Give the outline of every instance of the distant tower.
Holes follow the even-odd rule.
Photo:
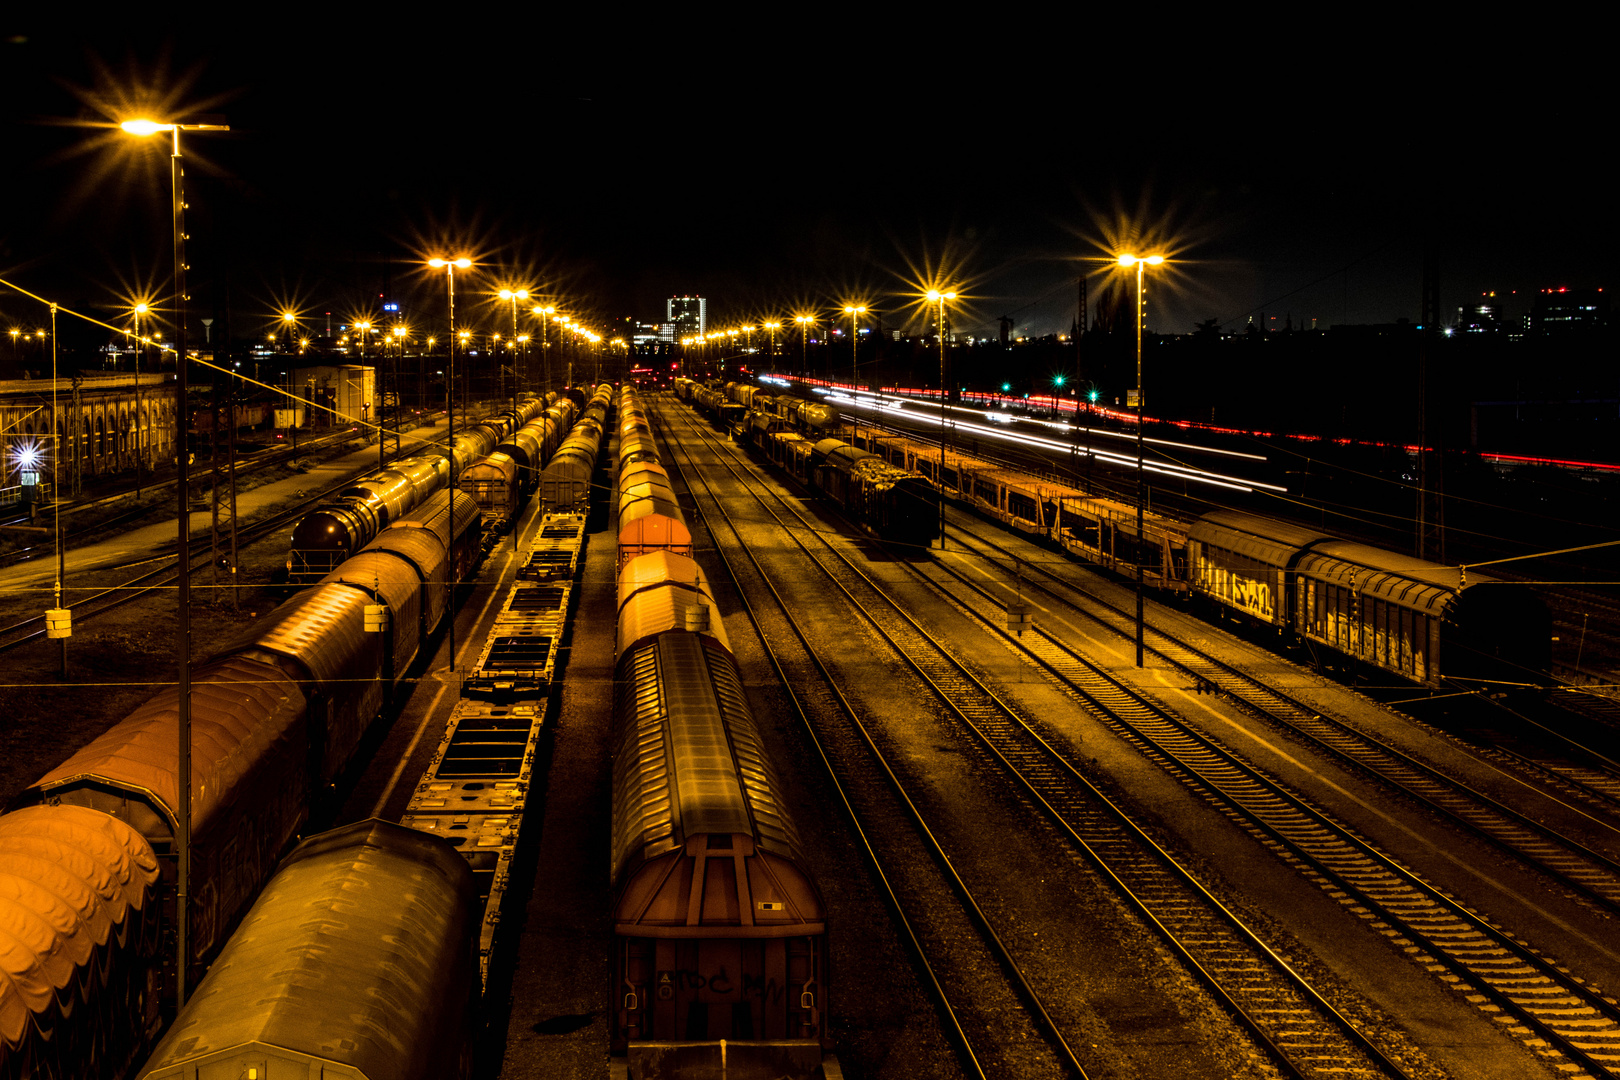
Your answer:
[[[706,330],[706,299],[699,297],[683,296],[669,298],[666,302],[666,321],[674,326],[674,339],[678,340],[684,336],[703,335]]]

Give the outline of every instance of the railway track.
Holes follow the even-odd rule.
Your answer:
[[[1294,1076],[1400,1076],[1409,1075],[1154,841],[1073,766],[1064,753],[978,679],[830,540],[813,550],[798,537],[816,533],[812,524],[783,502],[799,523],[791,526],[754,490],[748,494],[806,553],[953,714],[971,732],[1048,819],[1072,851],[1098,870],[1172,949],[1190,974],[1200,979],[1286,1074]],[[753,469],[729,466],[739,481]],[[881,753],[877,740],[866,738],[873,757]],[[710,496],[718,514],[725,515],[718,496]]]
[[[157,554],[122,565],[99,568],[98,573],[151,566],[155,562],[162,564],[118,584],[77,600],[72,605],[75,628],[168,586],[178,579],[177,558],[170,544]],[[239,541],[244,545],[254,543],[288,526],[312,508],[340,492],[351,480],[345,479],[321,492],[298,499],[287,508],[238,529]],[[44,615],[38,615],[0,628],[0,655],[44,637]],[[199,549],[191,558],[192,572],[208,567],[213,552]],[[192,546],[195,551],[199,546],[194,531]]]
[[[1595,1076],[1620,1076],[1620,1006],[1551,959],[1540,956],[1521,939],[1448,896],[1213,739],[1200,733],[1037,628],[1015,641],[997,628],[997,612],[986,610],[981,596],[978,616],[988,629],[1024,651],[1084,698],[1095,712],[1164,769],[1196,788],[1289,865],[1335,897],[1484,1010],[1511,1021],[1507,1029],[1542,1057],[1562,1056],[1564,1066]],[[972,608],[974,600],[957,593],[955,601]]]
[[[1272,687],[1157,627],[1144,628],[1144,646],[1185,674],[1223,692],[1255,713],[1331,757],[1383,782],[1420,806],[1502,849],[1589,901],[1611,911],[1620,912],[1620,863],[1574,840],[1340,719]],[[1033,583],[1050,598],[1127,641],[1134,637],[1133,613],[1069,585],[1059,592]],[[970,590],[988,604],[1006,603],[942,560],[933,565],[951,578],[948,588]],[[998,545],[958,530],[955,540],[963,550],[992,551],[1011,558],[1011,553]],[[1584,787],[1592,801],[1602,800],[1605,774],[1589,769]],[[1565,804],[1567,808],[1613,831],[1615,822],[1599,820],[1586,810]],[[1563,776],[1565,786],[1582,785],[1582,778],[1571,772]]]
[[[725,510],[719,495],[687,456],[684,473],[698,478],[690,489],[756,627],[783,685],[795,688],[788,694],[849,816],[905,940],[918,960],[927,986],[969,1075],[984,1077],[997,1074],[998,1047],[1044,1042],[1048,1035],[1031,1019],[1025,1006],[1036,997],[1026,980],[997,978],[1006,961],[969,891],[884,757],[860,717],[776,585],[754,554],[741,524]],[[1071,1053],[1067,1067],[1054,1056],[1043,1054],[1042,1073],[1086,1075]],[[753,605],[749,597],[769,597],[768,605]]]

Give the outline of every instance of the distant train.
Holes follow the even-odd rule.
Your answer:
[[[783,394],[767,395],[741,383],[729,383],[722,392],[736,405],[746,398],[748,411],[730,427],[735,437],[838,505],[847,516],[881,539],[924,549],[940,537],[940,493],[929,476],[831,436],[838,414],[827,405]],[[712,410],[713,397],[694,390],[691,400],[701,408]]]
[[[312,584],[365,546],[383,529],[449,483],[453,462],[456,475],[491,454],[510,436],[541,414],[545,406],[540,400],[531,400],[461,429],[452,439],[447,453],[431,452],[397,460],[392,465],[350,484],[335,501],[306,514],[293,529],[286,566],[290,584]]]
[[[353,757],[373,719],[395,695],[409,668],[451,607],[451,583],[468,572],[481,551],[478,507],[461,492],[440,491],[413,513],[391,523],[361,554],[253,623],[238,639],[192,669],[191,871],[187,924],[187,981],[201,971]],[[178,687],[163,690],[38,780],[19,797],[19,809],[0,818],[0,846],[10,884],[0,892],[0,927],[32,927],[0,956],[0,1077],[117,1076],[158,1026],[161,993],[172,993],[173,952],[155,946],[176,928],[160,925],[158,913],[170,913],[176,872]],[[11,853],[19,835],[37,852],[41,838],[55,838],[50,858],[17,858]]]
[[[656,536],[678,542],[686,529],[635,527],[660,514],[678,518],[679,508],[662,505],[625,525],[625,512],[660,497],[625,496],[621,489],[619,585],[617,655],[613,718],[612,919],[611,1054],[633,1075],[677,1062],[682,1075],[818,1076],[831,1045],[828,1035],[827,913],[756,724],[711,591],[699,567],[674,544],[657,547]],[[638,396],[630,390],[621,397],[620,477],[634,490],[648,484],[648,469],[662,473],[651,438],[640,438],[645,414]]]
[[[901,469],[923,475],[948,496],[1011,528],[1057,546],[1086,561],[1132,577],[1140,567],[1146,585],[1170,597],[1188,597],[1247,622],[1275,630],[1289,641],[1429,687],[1441,688],[1449,678],[1522,680],[1547,669],[1550,653],[1550,619],[1540,598],[1528,587],[1457,567],[1435,564],[1255,514],[1215,510],[1189,523],[1147,510],[1138,534],[1135,505],[946,448],[941,461],[940,443],[863,428],[850,436],[855,446]],[[794,437],[778,403],[754,389],[755,410],[739,429],[739,437],[754,439],[772,459],[810,481],[809,451]]]
[[[591,490],[613,392],[611,384],[601,384],[584,406],[583,414],[540,473],[538,492],[541,506],[546,512],[569,513],[589,509]]]
[[[544,413],[527,422],[503,441],[487,456],[471,464],[458,475],[458,486],[476,500],[483,515],[487,539],[505,531],[517,518],[528,498],[538,486],[542,470],[563,442],[578,415],[581,403],[566,395],[550,403]]]

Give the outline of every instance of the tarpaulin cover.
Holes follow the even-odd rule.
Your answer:
[[[74,806],[34,806],[0,817],[0,1050],[16,1050],[32,1024],[53,1011],[53,1000],[75,982],[75,976],[131,914],[151,903],[158,872],[157,861],[146,841],[131,827],[95,810]]]

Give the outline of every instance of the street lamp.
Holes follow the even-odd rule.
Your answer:
[[[1157,255],[1142,257],[1123,253],[1117,260],[1119,266],[1128,269],[1134,266],[1136,270],[1136,374],[1137,467],[1136,520],[1138,543],[1135,582],[1136,623],[1135,632],[1135,665],[1139,668],[1143,666],[1143,561],[1145,548],[1144,521],[1143,402],[1143,325],[1145,317],[1144,296],[1144,272],[1146,266],[1159,266],[1165,261],[1163,256]]]
[[[454,496],[458,484],[454,438],[453,411],[454,357],[457,334],[454,315],[454,270],[471,268],[471,260],[464,257],[452,260],[436,257],[427,261],[431,268],[444,268],[447,273],[448,314],[449,330],[449,354],[446,372],[446,405],[447,425],[446,446],[450,469],[446,511],[446,552],[450,551],[453,542]],[[447,608],[449,615],[448,639],[449,647],[449,667],[453,674],[456,665],[454,600],[456,584],[454,566],[447,567]]]
[[[925,297],[929,302],[937,305],[940,348],[941,429],[940,440],[940,462],[936,485],[939,490],[940,524],[940,535],[941,551],[945,551],[944,487],[947,404],[947,346],[945,330],[945,303],[956,298],[955,292],[942,292],[938,290],[929,290]]]
[[[770,363],[772,371],[775,372],[775,333],[781,324],[777,321],[770,321],[763,324],[764,328],[769,332]]]
[[[847,306],[842,310],[851,317],[852,335],[852,391],[858,386],[858,323],[859,317],[865,314],[867,309],[863,306]]]
[[[502,288],[498,294],[500,299],[510,301],[512,309],[512,349],[514,361],[514,378],[516,378],[516,351],[518,343],[517,304],[520,299],[526,301],[529,297],[529,293],[523,289],[514,290]],[[504,398],[504,368],[501,372],[501,397]],[[516,396],[516,390],[514,396],[514,405]]]
[[[176,987],[177,1005],[185,1005],[189,939],[188,904],[190,868],[191,754],[189,572],[189,463],[186,443],[187,359],[187,311],[183,175],[181,131],[229,131],[229,126],[217,124],[162,124],[146,119],[133,119],[119,125],[127,133],[143,138],[161,132],[171,132],[171,210],[176,322],[176,374],[175,405],[178,521],[177,643],[178,674],[176,800],[177,883],[176,888],[177,963]]]
[[[810,315],[795,315],[794,320],[801,330],[802,355],[801,372],[801,377],[808,378],[808,360],[807,356],[809,328],[815,324],[815,318]]]
[[[540,318],[542,322],[542,364],[543,390],[550,390],[549,351],[548,324],[549,317],[557,313],[554,305],[539,305],[532,308],[532,313]]]
[[[143,302],[134,304],[131,310],[134,316],[135,330],[135,349],[133,369],[135,386],[136,410],[136,493],[137,500],[141,494],[142,471],[144,452],[143,414],[139,376],[139,362],[144,343],[141,333],[141,318],[150,311],[149,305]]]

